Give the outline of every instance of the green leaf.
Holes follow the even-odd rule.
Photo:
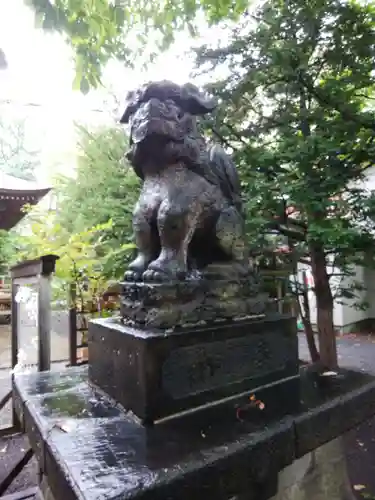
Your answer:
[[[26,4],[34,10],[35,16],[41,22],[43,29],[63,32],[67,37],[77,55],[81,53],[88,64],[93,53],[99,57],[101,63],[92,70],[97,77],[90,79],[88,75],[90,71],[89,65],[85,64],[82,78],[86,77],[89,84],[93,87],[98,83],[103,67],[111,58],[124,59],[129,66],[133,65],[134,59],[149,43],[149,33],[154,32],[158,41],[157,46],[163,50],[169,48],[174,42],[176,33],[181,30],[187,29],[191,36],[197,36],[196,21],[197,15],[204,13],[207,21],[211,24],[215,24],[227,19],[237,19],[248,7],[247,2],[243,0],[234,2],[226,0],[206,0],[202,2],[191,0],[141,2],[134,0],[130,0],[124,9],[121,3],[107,0],[59,0],[53,3],[45,0],[24,0]],[[136,50],[129,50],[128,36],[140,35],[138,40],[140,45]],[[150,61],[155,54],[151,50]],[[86,83],[82,89],[86,92]],[[86,49],[83,53],[82,46]]]
[[[87,78],[87,77],[80,75],[77,76],[80,77],[79,84],[79,88],[83,94],[87,94],[90,90],[90,84]]]

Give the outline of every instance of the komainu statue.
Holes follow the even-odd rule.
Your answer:
[[[138,254],[126,270],[122,287],[122,316],[124,320],[139,324],[166,328],[197,323],[201,324],[241,317],[264,311],[264,300],[259,296],[256,275],[250,268],[244,229],[239,177],[235,165],[219,145],[208,145],[198,129],[197,118],[214,110],[215,102],[190,84],[180,86],[168,81],[148,83],[128,96],[126,108],[120,121],[130,126],[130,150],[126,156],[143,183],[141,194],[134,210],[133,226]]]
[[[188,84],[180,86],[168,81],[162,81],[148,84],[136,91],[129,94],[126,108],[120,123],[130,123],[130,151],[127,156],[137,174],[143,180],[143,188],[134,212],[133,226],[139,255],[130,265],[125,275],[125,280],[164,281],[185,279],[210,269],[211,264],[226,264],[226,269],[230,265],[231,272],[247,274],[248,258],[244,236],[244,222],[242,214],[240,184],[236,167],[222,148],[218,145],[208,146],[198,130],[196,118],[215,109],[215,102],[201,93],[194,85]]]

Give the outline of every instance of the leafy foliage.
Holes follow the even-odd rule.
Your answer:
[[[60,176],[57,180],[56,190],[58,207],[57,214],[59,223],[72,234],[79,233],[91,227],[112,221],[103,237],[107,247],[111,250],[106,259],[105,271],[109,275],[120,276],[123,271],[126,260],[129,256],[129,244],[132,240],[132,215],[133,207],[138,197],[140,183],[132,169],[125,163],[124,156],[127,145],[127,140],[123,130],[116,128],[103,128],[93,132],[79,126],[80,137],[79,142],[79,152],[76,176],[73,178]]]
[[[247,229],[254,237],[254,246],[259,246],[259,228],[276,231],[287,238],[294,259],[309,262],[315,280],[321,353],[325,364],[332,367],[337,363],[333,327],[333,296],[327,264],[347,272],[354,263],[374,264],[368,250],[373,248],[374,220],[374,197],[363,184],[366,171],[373,165],[375,128],[371,106],[374,93],[375,8],[372,2],[311,0],[271,0],[250,13],[245,2],[209,1],[127,2],[126,12],[119,2],[103,0],[29,0],[45,29],[57,30],[65,34],[75,50],[77,58],[77,79],[83,91],[99,83],[101,67],[113,56],[129,61],[137,47],[145,48],[148,43],[162,49],[172,42],[176,30],[188,28],[195,32],[197,15],[204,14],[209,23],[216,23],[224,19],[241,19],[234,29],[229,45],[201,49],[198,53],[198,64],[202,70],[214,70],[209,89],[224,103],[209,127],[225,146],[234,150],[235,160],[241,171],[249,222]],[[140,34],[131,44],[125,45],[124,41],[136,27]],[[216,72],[229,74],[227,78],[214,78]],[[114,227],[122,219],[113,215]],[[71,212],[80,221],[80,211]],[[124,47],[132,45],[133,51],[124,51]]]
[[[8,271],[9,265],[16,263],[19,243],[19,236],[13,231],[8,231],[0,230],[0,275],[6,275]]]
[[[147,1],[129,0],[125,3],[120,0],[25,0],[26,4],[33,8],[38,26],[63,34],[74,50],[76,57],[76,72],[75,87],[87,92],[90,87],[96,87],[100,83],[101,69],[113,57],[124,61],[131,66],[144,51],[147,45],[153,55],[156,50],[164,49],[171,45],[177,31],[185,29],[192,35],[197,34],[197,14],[203,14],[210,24],[216,23],[223,19],[235,19],[249,6],[246,0],[205,0],[198,2],[194,0],[159,0]]]
[[[372,166],[375,151],[373,114],[369,106],[374,90],[373,62],[375,55],[375,9],[373,5],[351,2],[312,0],[272,0],[250,15],[245,16],[234,30],[229,45],[223,48],[202,47],[198,52],[198,64],[202,70],[225,71],[229,77],[215,81],[208,88],[224,103],[210,126],[227,146],[232,147],[241,172],[249,216],[254,228],[273,229],[285,236],[293,249],[293,255],[310,263],[314,274],[318,311],[318,329],[327,332],[325,346],[330,345],[331,352],[326,358],[333,357],[332,291],[328,282],[327,263],[343,268],[363,261],[363,255],[373,247],[374,221],[374,198],[362,182],[368,168]]]
[[[133,171],[127,167],[123,158],[126,147],[126,138],[121,130],[112,128],[104,128],[92,132],[79,126],[80,135],[78,163],[75,178],[60,176],[57,180],[54,192],[57,199],[57,206],[55,210],[47,210],[41,205],[35,208],[29,207],[23,224],[24,228],[18,253],[18,260],[52,253],[59,256],[56,267],[56,271],[60,292],[65,295],[70,285],[74,284],[77,292],[84,283],[85,296],[89,295],[92,301],[95,295],[103,292],[111,279],[120,277],[124,270],[125,262],[134,246],[131,241],[132,233],[132,209],[138,193],[139,183]]]
[[[275,227],[281,230],[283,217],[288,219],[293,229],[281,231],[299,241],[318,241],[327,249],[339,249],[341,258],[352,252],[353,247],[365,250],[372,241],[370,230],[373,226],[374,200],[364,186],[358,184],[364,177],[366,168],[372,166],[374,154],[374,129],[372,112],[366,108],[366,102],[373,90],[374,77],[372,73],[375,37],[374,33],[375,11],[370,7],[361,7],[354,3],[301,2],[297,0],[289,3],[274,1],[256,14],[260,24],[250,24],[247,18],[233,33],[232,43],[224,49],[214,50],[203,48],[199,54],[199,64],[229,65],[229,77],[210,85],[210,90],[217,94],[225,104],[217,115],[213,126],[235,151],[235,156],[241,171],[249,209],[258,220],[261,212],[264,225],[269,225],[270,217],[276,217]]]
[[[111,256],[111,250],[106,243],[105,234],[111,227],[111,222],[94,226],[89,229],[80,232],[72,233],[58,221],[58,214],[51,211],[47,212],[39,208],[32,208],[28,214],[29,232],[23,235],[19,241],[18,260],[22,260],[40,257],[41,255],[52,254],[57,255],[59,259],[56,264],[55,299],[66,299],[70,286],[74,284],[78,290],[84,285],[85,294],[91,298],[100,296],[107,289],[108,279],[104,271],[107,261]],[[133,245],[129,244],[122,247],[130,249]]]

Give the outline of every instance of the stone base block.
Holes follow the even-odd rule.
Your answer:
[[[153,331],[130,327],[113,318],[94,320],[89,324],[89,377],[92,383],[108,394],[126,409],[131,411],[145,423],[151,422],[202,406],[256,390],[266,385],[284,382],[286,399],[280,404],[283,408],[288,400],[299,402],[298,380],[299,362],[295,319],[289,316],[276,315],[263,319],[233,322],[175,332]]]

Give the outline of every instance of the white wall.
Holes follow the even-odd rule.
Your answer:
[[[355,306],[368,300],[368,292],[365,288],[364,290],[354,290],[355,296],[352,300],[344,299],[342,308],[343,312],[343,326],[349,325],[364,320],[369,317],[369,310],[362,310]],[[355,266],[353,269],[353,276],[347,277],[342,280],[341,286],[345,288],[350,287],[354,280],[362,284],[366,289],[366,276],[367,270],[360,266]]]
[[[335,287],[339,286],[347,288],[353,280],[363,283],[364,290],[355,291],[356,299],[339,299],[335,301],[333,314],[334,316],[334,324],[337,329],[343,328],[366,319],[371,319],[375,318],[375,270],[366,269],[360,266],[355,266],[352,277],[346,277],[339,282],[333,278],[331,278],[332,291],[335,292]],[[312,323],[316,325],[316,318],[317,312],[316,305],[315,292],[311,289],[308,293]],[[307,266],[299,265],[299,282],[302,283],[302,271],[305,270],[312,282],[311,272]],[[369,307],[365,310],[355,307],[356,302],[358,304],[364,302],[369,302]],[[328,271],[332,273],[332,268]]]
[[[335,327],[340,328],[344,325],[343,312],[343,308],[342,304],[336,301],[334,305],[333,315],[334,317],[334,323]],[[315,293],[314,290],[309,290],[308,295],[310,308],[311,320],[312,324],[316,324],[317,320],[317,313]],[[298,268],[298,282],[302,284],[303,283],[302,276],[302,272],[305,271],[311,286],[313,286],[313,281],[311,272],[310,267],[299,263]],[[332,278],[331,280],[334,290],[335,284],[335,278]],[[329,267],[329,272],[332,273],[333,269]]]
[[[353,280],[363,284],[364,290],[355,291],[355,299],[339,299],[335,301],[333,313],[334,317],[334,326],[338,329],[352,325],[355,323],[368,319],[375,319],[375,270],[364,268],[360,266],[356,266],[353,270],[353,276],[347,277],[338,282],[331,278],[332,291],[335,292],[335,286],[339,286],[348,288]],[[316,318],[317,312],[316,305],[315,292],[311,289],[308,293],[312,323],[316,325]],[[312,282],[311,271],[307,266],[299,265],[299,276],[298,281],[302,284],[302,271],[305,270]],[[363,310],[354,306],[359,303],[367,302],[370,306]],[[332,272],[331,268],[328,272]]]
[[[355,266],[353,270],[354,277],[348,277],[344,280],[342,285],[346,287],[350,285],[350,282],[354,280],[362,284],[363,284],[364,290],[355,292],[356,298],[350,301],[346,300],[343,306],[343,326],[349,325],[367,319],[375,318],[375,271],[361,266]],[[367,190],[371,191],[375,191],[375,166],[374,166],[367,169],[365,179],[360,185]],[[355,307],[355,303],[359,302],[368,302],[369,306],[366,310],[361,310]]]

